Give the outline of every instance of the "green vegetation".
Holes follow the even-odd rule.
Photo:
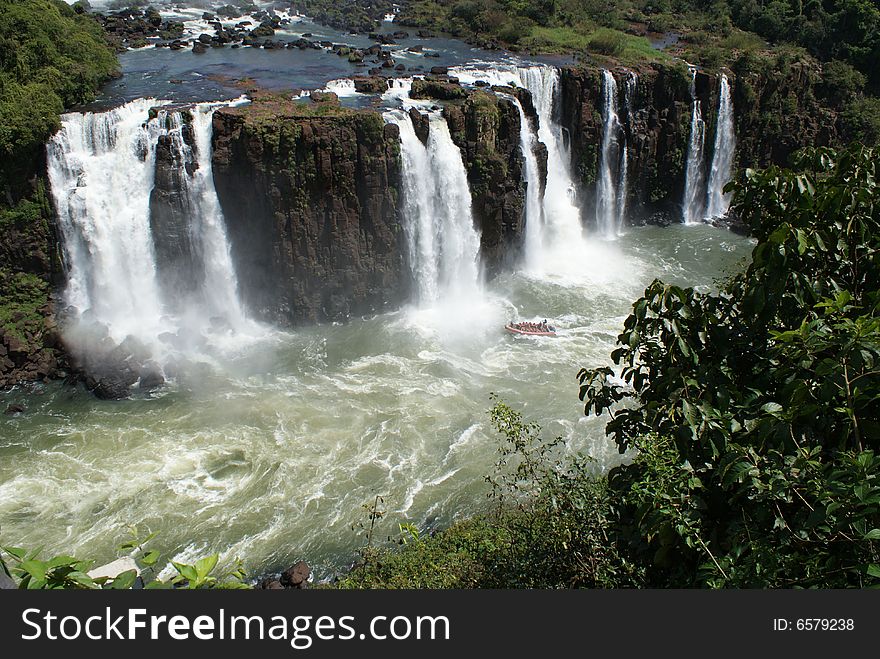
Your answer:
[[[15,195],[21,185],[34,171],[35,163],[48,137],[59,125],[59,114],[66,108],[92,99],[100,83],[116,71],[117,63],[114,54],[106,45],[100,26],[90,17],[77,14],[65,3],[58,0],[28,0],[24,1],[0,0],[0,186],[10,195]]]
[[[0,287],[5,291],[3,302],[0,306],[0,328],[22,342],[27,342],[29,335],[39,334],[44,324],[43,312],[48,302],[49,286],[44,280],[34,274],[19,272],[15,273],[0,268]]]
[[[759,241],[747,271],[731,280],[719,294],[704,294],[655,282],[635,304],[613,357],[628,387],[611,384],[609,368],[581,371],[581,396],[589,413],[615,408],[608,429],[621,447],[638,446],[644,456],[632,467],[619,470],[609,478],[612,488],[627,498],[621,533],[627,541],[641,543],[640,552],[655,559],[650,581],[662,585],[847,587],[879,583],[880,492],[875,452],[880,434],[880,318],[880,264],[876,205],[879,199],[874,150],[857,147],[845,152],[809,151],[798,161],[800,171],[750,172],[736,187],[735,209]]]
[[[750,122],[755,134],[763,127],[770,130],[763,139],[778,137],[787,144],[780,152],[789,152],[787,131],[807,134],[800,125],[819,115],[838,132],[842,143],[855,140],[871,146],[877,143],[877,126],[880,121],[873,98],[880,90],[880,9],[872,0],[820,1],[805,3],[799,0],[776,0],[766,3],[755,0],[626,0],[618,3],[605,0],[543,0],[539,3],[514,0],[413,0],[403,6],[398,23],[448,33],[486,47],[500,46],[529,52],[570,54],[602,61],[606,59],[635,67],[647,62],[668,62],[675,56],[710,69],[735,68],[741,80],[756,72],[772,72],[777,79],[790,73],[793,63],[814,72],[823,79],[815,97],[812,90],[801,90],[803,97],[793,99],[799,119],[790,127],[783,126],[784,109],[767,109],[766,116]],[[656,47],[649,37],[667,45]]]
[[[38,590],[121,590],[135,588],[158,589],[236,589],[249,588],[245,581],[245,575],[238,562],[230,571],[220,574],[216,572],[219,556],[215,554],[201,558],[192,564],[170,561],[177,574],[166,582],[154,576],[154,571],[162,555],[157,550],[148,550],[146,546],[156,535],[152,534],[142,539],[137,538],[137,529],[132,529],[133,538],[119,546],[119,551],[131,555],[138,569],[125,570],[114,577],[92,577],[87,573],[95,567],[94,561],[84,561],[71,556],[61,555],[44,560],[40,559],[40,551],[29,551],[23,548],[0,546],[0,582],[5,576],[21,589]]]

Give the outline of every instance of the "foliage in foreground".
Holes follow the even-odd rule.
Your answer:
[[[71,556],[61,555],[44,560],[40,558],[41,550],[28,550],[23,548],[0,546],[0,587],[5,581],[8,586],[31,590],[93,590],[162,589],[234,589],[249,588],[240,564],[236,564],[230,571],[218,574],[216,570],[219,558],[217,554],[203,557],[192,564],[172,561],[172,565],[177,574],[170,579],[162,580],[154,573],[161,556],[160,552],[144,547],[156,534],[139,539],[136,529],[132,529],[133,539],[120,545],[119,550],[128,554],[135,562],[137,569],[126,570],[113,577],[93,577],[88,574],[95,566],[94,561],[82,560]]]
[[[607,368],[580,371],[581,395],[587,413],[611,413],[607,429],[622,449],[635,445],[643,454],[634,466],[611,473],[610,486],[628,504],[621,518],[621,538],[652,563],[651,583],[677,586],[842,587],[880,584],[880,409],[880,193],[873,150],[856,146],[844,153],[813,149],[802,156],[799,173],[774,169],[750,173],[735,187],[735,209],[758,240],[749,268],[714,295],[654,282],[635,304],[613,355],[623,383]]]
[[[502,437],[494,475],[486,479],[492,484],[493,511],[456,523],[437,534],[424,537],[411,525],[401,525],[400,548],[365,547],[360,565],[334,585],[341,588],[520,588],[633,587],[643,584],[643,571],[620,551],[612,535],[616,513],[614,499],[608,496],[606,479],[597,478],[595,468],[588,459],[568,459],[562,456],[560,438],[548,442],[541,438],[539,426],[525,422],[521,414],[500,401],[490,411],[493,425]]]

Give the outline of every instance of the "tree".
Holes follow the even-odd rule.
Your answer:
[[[880,467],[875,456],[880,440],[880,201],[873,149],[856,147],[838,154],[826,149],[810,150],[799,159],[799,172],[776,169],[752,172],[734,186],[734,208],[758,240],[748,269],[712,295],[655,281],[635,303],[612,355],[624,384],[615,382],[611,368],[582,370],[579,376],[586,413],[612,413],[607,428],[622,449],[635,446],[644,451],[641,460],[612,474],[612,484],[628,498],[632,520],[626,532],[649,545],[661,574],[675,584],[690,577],[695,585],[863,585],[879,579]],[[691,558],[674,566],[664,562],[674,549]]]

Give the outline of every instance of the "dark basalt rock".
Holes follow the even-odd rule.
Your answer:
[[[367,76],[355,76],[353,79],[356,91],[360,93],[375,94],[381,94],[388,90],[388,82],[386,78],[375,76],[365,77]]]
[[[281,575],[280,579],[280,583],[287,588],[302,589],[307,588],[310,575],[310,568],[304,561],[300,561],[293,566],[284,571]]]
[[[270,578],[266,578],[259,583],[258,589],[265,590],[283,590],[284,586],[276,579]]]
[[[26,410],[24,406],[17,404],[9,404],[5,410],[3,415],[11,416],[24,413]]]
[[[213,153],[214,179],[224,214],[243,301],[257,318],[285,325],[314,321],[343,320],[355,314],[371,313],[406,299],[409,278],[405,275],[403,236],[397,213],[399,172],[399,134],[396,126],[386,126],[379,112],[350,110],[333,103],[301,104],[273,96],[239,108],[222,108],[214,114]]]
[[[428,115],[421,112],[415,108],[410,108],[409,113],[416,135],[423,144],[427,144],[430,128],[430,123]]]
[[[497,272],[505,262],[514,260],[519,252],[524,235],[524,215],[526,188],[523,178],[524,161],[520,146],[520,113],[511,100],[483,91],[470,91],[464,103],[446,105],[443,109],[452,138],[461,150],[468,176],[473,203],[473,215],[481,233],[481,252],[489,274]]]
[[[165,383],[165,378],[159,366],[154,363],[146,363],[140,372],[138,382],[138,388],[143,391],[150,391],[161,388]]]

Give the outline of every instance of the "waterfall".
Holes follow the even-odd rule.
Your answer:
[[[473,84],[481,80],[490,84],[523,87],[531,93],[538,119],[537,139],[547,147],[547,180],[541,204],[541,213],[526,214],[526,268],[536,274],[559,275],[567,279],[578,279],[582,278],[584,255],[590,251],[583,234],[580,211],[575,198],[576,187],[571,171],[571,158],[556,111],[560,89],[560,73],[555,67],[542,65],[519,67],[512,65],[500,65],[492,68],[462,67],[450,69],[450,75],[457,77],[463,84]]]
[[[62,128],[48,144],[48,173],[65,249],[68,271],[65,300],[82,313],[90,309],[96,320],[105,324],[114,340],[120,341],[128,335],[157,334],[161,331],[160,319],[164,313],[156,273],[156,265],[150,233],[149,204],[155,168],[155,145],[161,130],[158,121],[149,121],[149,110],[158,104],[151,99],[140,99],[106,113],[67,114],[62,117]]]
[[[617,211],[618,195],[616,188],[616,171],[620,164],[618,134],[620,130],[620,124],[617,113],[617,85],[613,74],[607,70],[603,70],[603,128],[597,184],[596,213],[596,222],[598,230],[605,238],[616,238],[618,231],[618,215]]]
[[[625,223],[629,188],[629,153],[627,137],[627,131],[631,131],[634,123],[634,110],[635,96],[638,78],[634,72],[629,72],[625,81],[624,96],[624,108],[627,120],[625,129],[622,125],[620,132],[621,140],[619,174],[617,202],[617,224],[616,231],[619,235]]]
[[[721,74],[719,100],[714,147],[708,185],[707,216],[711,218],[726,216],[729,205],[729,195],[723,192],[723,188],[731,178],[733,161],[735,150],[735,142],[733,108],[729,82],[726,74]]]
[[[540,251],[536,254],[527,253],[527,265],[534,270],[542,271],[578,268],[582,265],[576,262],[583,252],[584,239],[580,211],[575,202],[575,187],[570,168],[571,158],[563,137],[563,129],[556,116],[555,110],[560,86],[558,69],[548,66],[536,66],[515,69],[520,85],[530,90],[539,120],[538,138],[548,149],[547,179],[543,201],[543,222],[541,231]]]
[[[246,324],[246,316],[240,303],[237,290],[238,286],[227,237],[225,221],[213,181],[212,154],[213,115],[218,104],[200,104],[190,111],[198,166],[192,175],[183,177],[186,182],[186,194],[192,213],[190,220],[190,230],[196,241],[200,243],[204,276],[204,288],[207,305],[206,311],[212,316],[224,316],[233,327],[240,329]]]
[[[525,254],[538,254],[541,247],[541,233],[544,222],[543,213],[543,199],[540,183],[540,170],[535,151],[538,141],[538,137],[522,106],[521,102],[515,96],[509,97],[518,110],[521,128],[520,133],[520,148],[523,155],[525,165],[523,174],[526,182],[525,236]]]
[[[702,115],[701,103],[696,94],[696,68],[690,67],[691,79],[690,88],[692,100],[692,111],[689,141],[685,173],[685,186],[682,207],[682,220],[686,225],[697,222],[703,219],[705,189],[704,158],[705,125]]]
[[[404,227],[407,241],[409,262],[416,285],[419,303],[426,306],[448,299],[474,299],[480,293],[480,273],[479,260],[480,236],[475,228],[471,208],[471,196],[461,152],[453,141],[445,119],[437,112],[430,114],[430,127],[427,146],[418,139],[410,117],[405,112],[392,111],[385,114],[387,120],[399,126],[401,135]]]
[[[103,325],[116,344],[133,335],[158,358],[168,348],[161,336],[198,336],[216,324],[219,315],[230,328],[241,329],[247,323],[237,295],[237,286],[222,213],[213,183],[211,156],[212,114],[221,104],[200,104],[188,112],[164,110],[167,103],[143,98],[105,113],[73,113],[62,116],[62,128],[47,144],[48,172],[65,251],[67,273],[66,302],[82,316]],[[157,143],[162,136],[169,140],[179,203],[182,228],[170,227],[166,243],[178,239],[187,245],[177,248],[186,264],[164,263],[158,257],[156,227],[151,226],[151,196],[155,183]],[[192,299],[185,297],[185,291],[162,285],[159,270],[180,267],[177,278],[196,291]],[[191,133],[190,143],[183,137],[187,124]]]

